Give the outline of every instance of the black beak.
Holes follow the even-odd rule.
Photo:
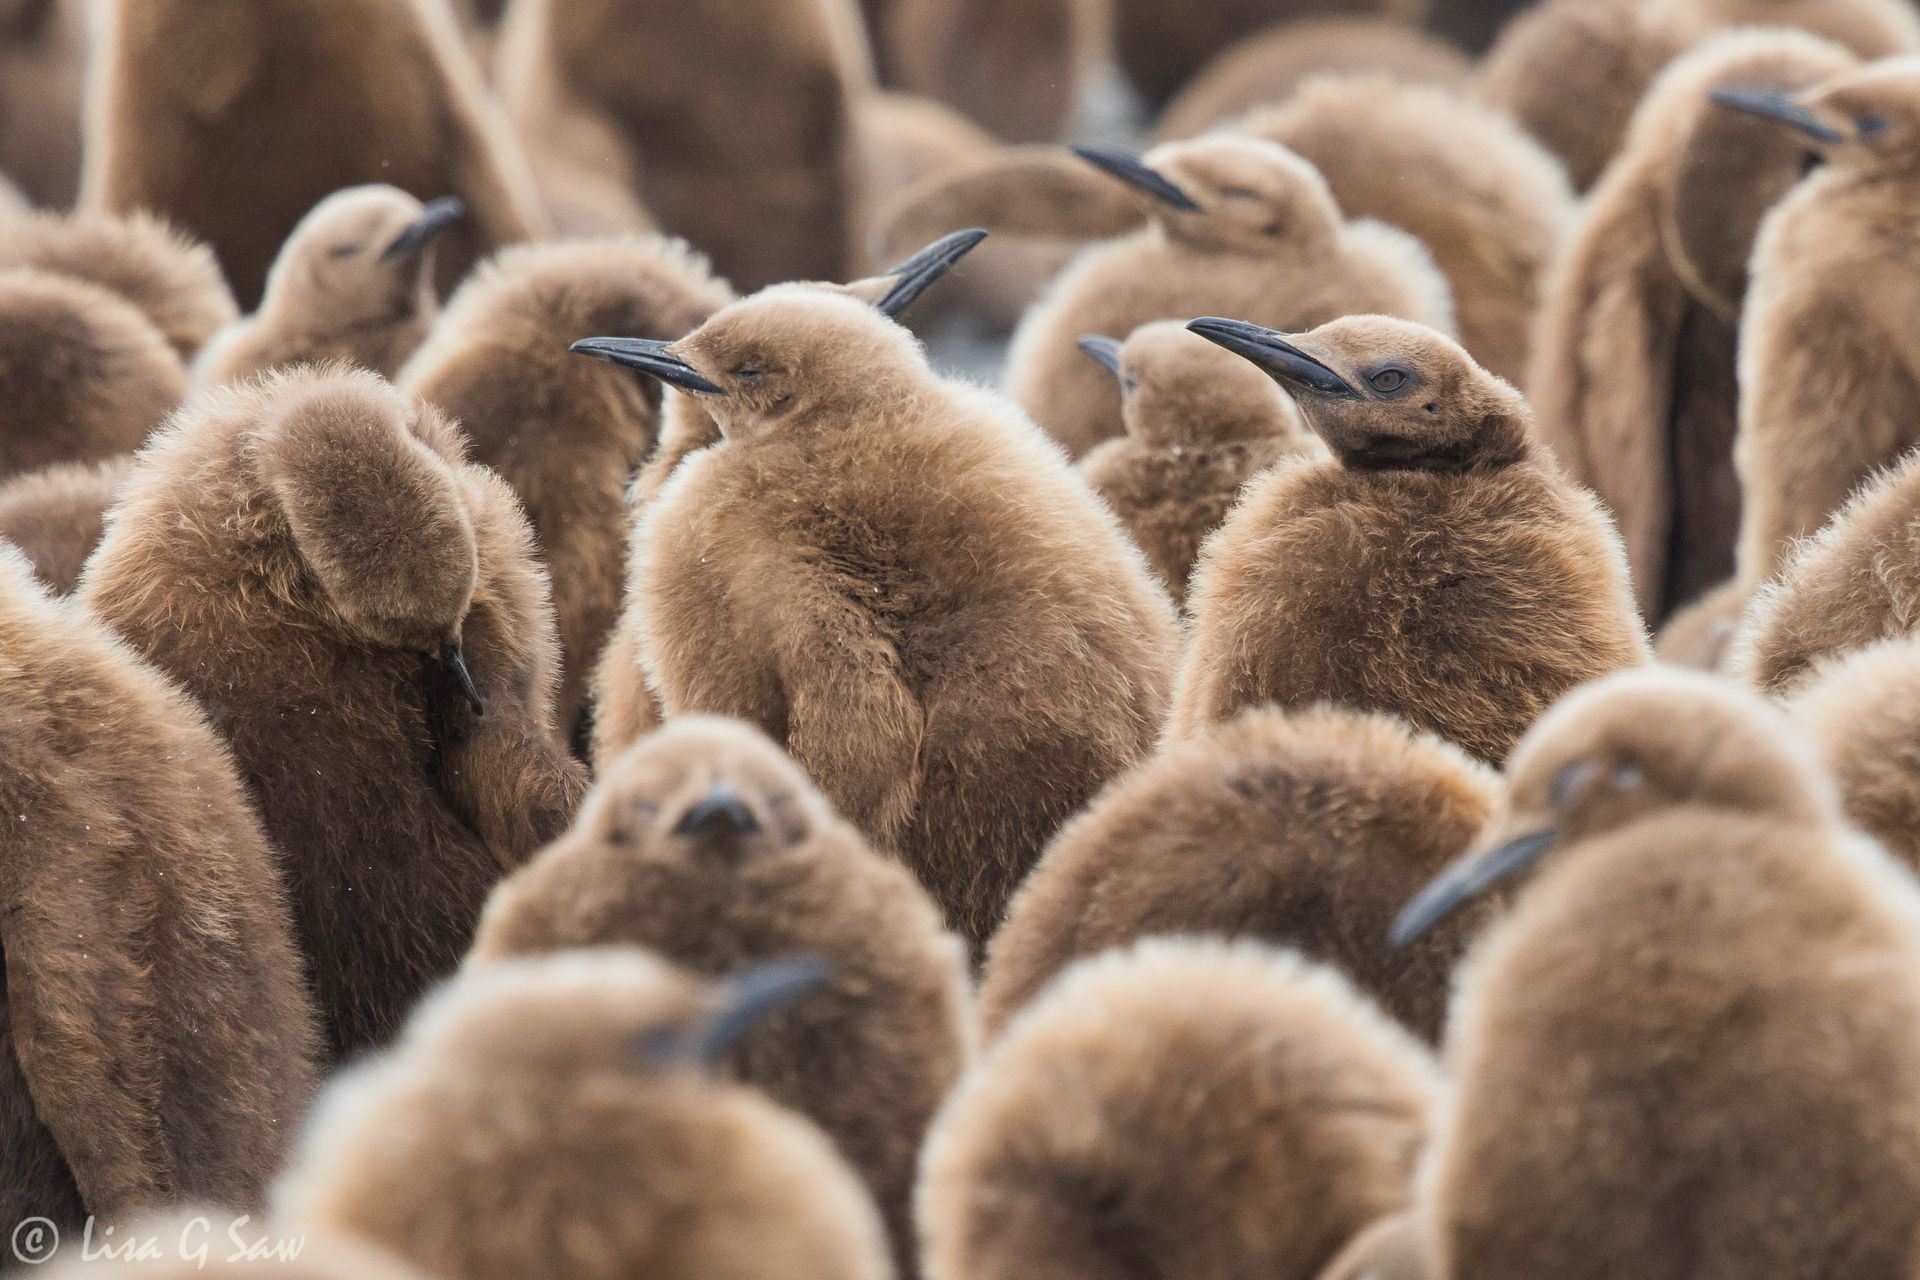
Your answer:
[[[1558,833],[1551,829],[1519,837],[1483,854],[1466,858],[1440,875],[1401,912],[1390,931],[1389,940],[1396,948],[1416,939],[1461,906],[1533,866],[1555,842]]]
[[[1187,324],[1188,330],[1249,361],[1295,392],[1330,399],[1358,399],[1360,394],[1329,366],[1293,345],[1276,332],[1247,322],[1217,317],[1202,317]]]
[[[725,390],[704,377],[684,361],[666,352],[671,342],[664,340],[610,337],[577,340],[569,348],[571,352],[627,366],[682,390],[701,395],[726,395]]]
[[[1201,208],[1186,192],[1132,154],[1117,148],[1094,146],[1075,146],[1070,149],[1077,156],[1109,174],[1179,211],[1197,212]]]
[[[1109,337],[1097,335],[1087,335],[1079,338],[1077,344],[1081,350],[1117,378],[1121,377],[1121,362],[1120,357],[1123,345],[1120,341]]]
[[[466,216],[466,204],[456,197],[444,197],[432,201],[425,206],[421,214],[382,254],[381,261],[390,261],[418,256],[445,230]]]
[[[926,247],[883,275],[897,279],[889,292],[875,306],[884,314],[897,320],[927,288],[937,281],[988,236],[986,229],[974,228],[955,232]]]
[[[454,677],[476,716],[484,716],[485,710],[484,703],[465,661],[462,650],[458,644],[448,643],[442,646],[439,657],[441,663]]]
[[[742,1037],[776,1013],[818,990],[832,975],[826,961],[814,956],[800,956],[766,963],[738,975],[731,981],[723,1007],[712,1017],[693,1027],[661,1028],[642,1035],[637,1046],[642,1056],[653,1062],[691,1061],[710,1069]]]
[[[715,781],[705,796],[688,809],[673,830],[675,836],[697,836],[723,828],[736,835],[749,835],[759,830],[757,819],[729,784],[723,781]]]
[[[1830,145],[1847,141],[1847,135],[1823,121],[1786,92],[1770,88],[1739,86],[1724,86],[1710,91],[1709,98],[1715,103],[1786,124],[1798,130],[1819,143]]]

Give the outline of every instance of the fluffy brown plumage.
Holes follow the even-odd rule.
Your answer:
[[[1321,1274],[1320,1280],[1430,1280],[1433,1274],[1419,1220],[1414,1211],[1404,1211],[1383,1219],[1359,1234]]]
[[[153,211],[212,244],[243,305],[258,304],[272,262],[299,221],[323,198],[345,187],[384,181],[424,200],[452,195],[464,199],[471,217],[450,239],[440,261],[443,284],[457,280],[482,252],[538,234],[546,224],[525,160],[489,102],[446,0],[103,0],[90,76],[83,203],[92,208]]]
[[[973,1033],[962,950],[909,872],[872,852],[787,758],[758,732],[729,721],[684,715],[609,763],[573,830],[496,889],[476,937],[473,961],[577,947],[629,944],[648,949],[694,972],[716,977],[794,955],[817,956],[828,970],[823,988],[741,1042],[722,1063],[727,1073],[819,1124],[868,1184],[888,1222],[901,1275],[915,1270],[911,1199],[920,1144],[932,1115],[968,1061]]]
[[[1241,936],[1293,949],[1337,969],[1419,1035],[1436,1041],[1445,1012],[1449,974],[1470,935],[1466,921],[1410,950],[1387,948],[1386,930],[1405,901],[1472,842],[1500,802],[1498,777],[1450,745],[1415,732],[1395,719],[1320,707],[1298,712],[1253,710],[1188,742],[1171,744],[1111,787],[1056,839],[1009,909],[1008,922],[995,937],[982,984],[982,1022],[995,1035],[1057,973],[1078,958],[1160,933]]]
[[[225,749],[191,701],[77,604],[47,596],[17,552],[0,548],[0,706],[0,947],[4,952],[5,993],[0,1021],[0,1215],[13,1224],[38,1215],[72,1229],[91,1213],[110,1220],[185,1198],[256,1207],[315,1085],[316,1030],[273,853]]]
[[[69,208],[78,193],[82,158],[82,110],[87,49],[87,0],[9,0],[0,7],[0,168],[37,206]]]
[[[0,485],[0,537],[18,547],[32,564],[34,574],[57,595],[69,595],[76,589],[82,569],[102,535],[105,515],[131,467],[131,456],[121,455],[93,464],[62,464],[19,476]]]
[[[1222,0],[1204,5],[1171,5],[1162,0],[1115,0],[1114,9],[1117,60],[1135,89],[1154,105],[1164,103],[1206,67],[1209,60],[1251,33],[1302,20],[1338,15],[1378,17],[1416,25],[1427,8],[1426,0]]]
[[[1105,63],[1109,33],[1106,0],[890,0],[878,38],[885,49],[890,78],[907,90],[953,106],[1000,138],[1012,142],[1059,141],[1068,135],[1085,92]]]
[[[1360,998],[1332,971],[1250,944],[1196,939],[1150,941],[1076,965],[1051,986],[988,1051],[945,1105],[928,1144],[921,1193],[921,1218],[930,1280],[1005,1280],[1024,1275],[1060,1280],[1136,1280],[1175,1275],[1199,1280],[1311,1280],[1358,1229],[1408,1203],[1409,1178],[1439,1081],[1425,1049]]]
[[[373,374],[337,369],[304,369],[241,386],[202,391],[139,456],[82,585],[81,599],[141,652],[195,693],[229,741],[283,859],[300,935],[336,1056],[380,1042],[430,980],[456,964],[492,882],[566,827],[586,780],[552,733],[555,640],[546,584],[512,493],[495,474],[463,461],[458,432],[432,407],[410,402]],[[464,666],[485,713],[477,716],[461,689]]]
[[[1796,90],[1845,69],[1854,61],[1841,47],[1797,31],[1742,30],[1715,37],[1669,66],[1653,83],[1623,143],[1583,209],[1577,231],[1554,269],[1527,383],[1542,439],[1571,474],[1608,504],[1620,528],[1641,609],[1656,624],[1733,574],[1741,495],[1732,457],[1739,392],[1735,381],[1736,328],[1747,285],[1746,260],[1763,214],[1801,178],[1807,147],[1787,131],[1709,101],[1710,90],[1733,83]]]
[[[1786,707],[1796,728],[1803,732],[1832,777],[1849,821],[1881,842],[1909,868],[1920,872],[1920,640],[1904,635],[1824,660],[1792,691]]]
[[[1197,320],[1195,330],[1261,365],[1293,392],[1309,425],[1332,449],[1333,460],[1279,466],[1255,484],[1205,550],[1188,599],[1195,632],[1175,693],[1171,732],[1180,738],[1253,705],[1302,706],[1324,700],[1396,714],[1495,763],[1543,709],[1576,684],[1648,657],[1616,533],[1592,496],[1570,484],[1532,438],[1528,405],[1512,388],[1478,367],[1458,345],[1429,329],[1384,317],[1350,317],[1293,339],[1235,321]]]
[[[394,1051],[338,1078],[317,1107],[294,1165],[275,1193],[278,1221],[367,1239],[437,1276],[492,1280],[559,1274],[577,1280],[890,1280],[884,1232],[858,1181],[819,1130],[750,1089],[710,1078],[707,1061],[777,998],[748,980],[717,990],[635,949],[608,948],[475,966],[423,1005]]]
[[[1829,783],[1775,710],[1731,685],[1695,674],[1648,670],[1597,681],[1550,711],[1513,755],[1508,816],[1485,845],[1416,901],[1401,934],[1482,891],[1521,884],[1508,916],[1486,933],[1461,971],[1445,1056],[1455,1086],[1438,1123],[1422,1180],[1439,1276],[1727,1280],[1758,1276],[1910,1277],[1920,1238],[1911,1207],[1920,1190],[1920,892],[1887,854],[1846,827]]]
[[[625,487],[657,442],[661,404],[659,383],[569,353],[570,342],[600,333],[671,339],[683,336],[734,296],[682,242],[647,235],[512,249],[481,269],[450,301],[443,320],[398,380],[404,389],[435,404],[462,423],[474,460],[499,472],[520,498],[551,576],[561,645],[562,675],[557,708],[558,721],[571,736],[584,733],[589,682],[621,605],[629,518]]]

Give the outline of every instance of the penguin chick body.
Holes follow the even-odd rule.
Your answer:
[[[71,595],[76,589],[83,567],[103,534],[105,515],[132,466],[131,455],[120,455],[92,464],[62,464],[21,475],[0,485],[0,538],[16,545],[32,564],[35,576],[56,595]]]

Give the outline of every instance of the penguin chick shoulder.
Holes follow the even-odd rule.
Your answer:
[[[1822,661],[1787,697],[1784,704],[1796,728],[1804,732],[1833,779],[1849,821],[1880,841],[1915,874],[1920,874],[1920,753],[1914,744],[1920,743],[1920,637],[1900,636]]]
[[[1391,712],[1496,764],[1540,712],[1570,688],[1603,673],[1648,660],[1648,644],[1632,599],[1618,536],[1592,496],[1569,483],[1532,438],[1527,402],[1443,335],[1403,320],[1352,316],[1293,339],[1245,322],[1210,318],[1193,321],[1193,330],[1255,363],[1292,392],[1308,424],[1332,450],[1332,461],[1281,466],[1253,485],[1203,555],[1188,599],[1195,632],[1175,693],[1171,732],[1179,738],[1263,702],[1294,708],[1320,701]]]

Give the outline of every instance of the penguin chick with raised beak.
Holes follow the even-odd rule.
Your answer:
[[[297,225],[269,273],[260,310],[218,333],[197,359],[192,373],[200,384],[230,382],[266,370],[296,364],[342,360],[391,378],[424,339],[439,308],[433,281],[433,243],[464,216],[464,203],[450,196],[425,204],[395,187],[366,185],[339,192],[322,201]]]
[[[516,499],[494,473],[464,461],[456,427],[367,371],[304,368],[231,387],[204,389],[139,456],[87,571],[79,597],[141,652],[193,692],[228,739],[284,862],[298,929],[337,1057],[382,1041],[432,979],[456,965],[494,880],[565,829],[587,782],[554,733],[551,709],[557,661],[548,590]]]
[[[737,1043],[776,1015],[797,1010],[820,984],[822,965],[801,959],[749,969],[724,983],[705,983],[636,948],[610,947],[475,966],[425,1001],[392,1051],[338,1077],[315,1110],[290,1171],[275,1191],[275,1221],[294,1231],[308,1224],[375,1244],[437,1277],[496,1280],[549,1276],[591,1280],[892,1280],[879,1216],[854,1175],[816,1128],[752,1089],[716,1078],[715,1067]]]
[[[914,337],[889,318],[978,239],[978,233],[936,244],[891,275],[843,288],[787,284],[730,305],[680,342],[594,339],[576,349],[628,364],[700,397],[723,439],[684,460],[646,510],[636,533],[629,608],[649,682],[667,715],[699,711],[748,720],[778,741],[871,841],[911,866],[976,953],[998,923],[1006,899],[1061,822],[1152,746],[1179,640],[1170,602],[1112,516],[1019,410],[993,394],[935,377]]]
[[[828,967],[820,989],[795,1009],[741,1040],[722,1063],[729,1074],[819,1124],[863,1177],[888,1222],[901,1274],[914,1271],[912,1198],[919,1148],[934,1112],[969,1060],[972,1032],[963,951],[909,870],[872,852],[856,830],[837,816],[796,766],[758,732],[740,723],[682,715],[607,765],[573,829],[496,889],[481,923],[469,962],[569,948],[628,944],[643,947],[697,973],[717,976],[793,954],[817,955]]]
[[[1570,483],[1533,439],[1526,401],[1444,335],[1402,320],[1352,316],[1292,338],[1236,319],[1201,318],[1188,327],[1265,370],[1293,394],[1308,424],[1332,450],[1332,461],[1281,466],[1256,482],[1203,554],[1189,599],[1195,634],[1175,693],[1172,733],[1184,737],[1255,704],[1300,707],[1320,700],[1393,713],[1496,764],[1544,708],[1578,683],[1649,658],[1617,534],[1593,497]]]
[[[1507,915],[1487,932],[1461,970],[1445,1052],[1453,1084],[1421,1177],[1438,1275],[1499,1279],[1749,1280],[1758,1276],[1908,1280],[1920,1245],[1920,925],[1920,888],[1884,851],[1846,826],[1831,785],[1779,713],[1750,693],[1700,674],[1652,670],[1614,675],[1576,692],[1545,716],[1513,754],[1508,815],[1483,845],[1412,902],[1395,928],[1396,938],[1413,938],[1453,908],[1499,886],[1518,894]]]

